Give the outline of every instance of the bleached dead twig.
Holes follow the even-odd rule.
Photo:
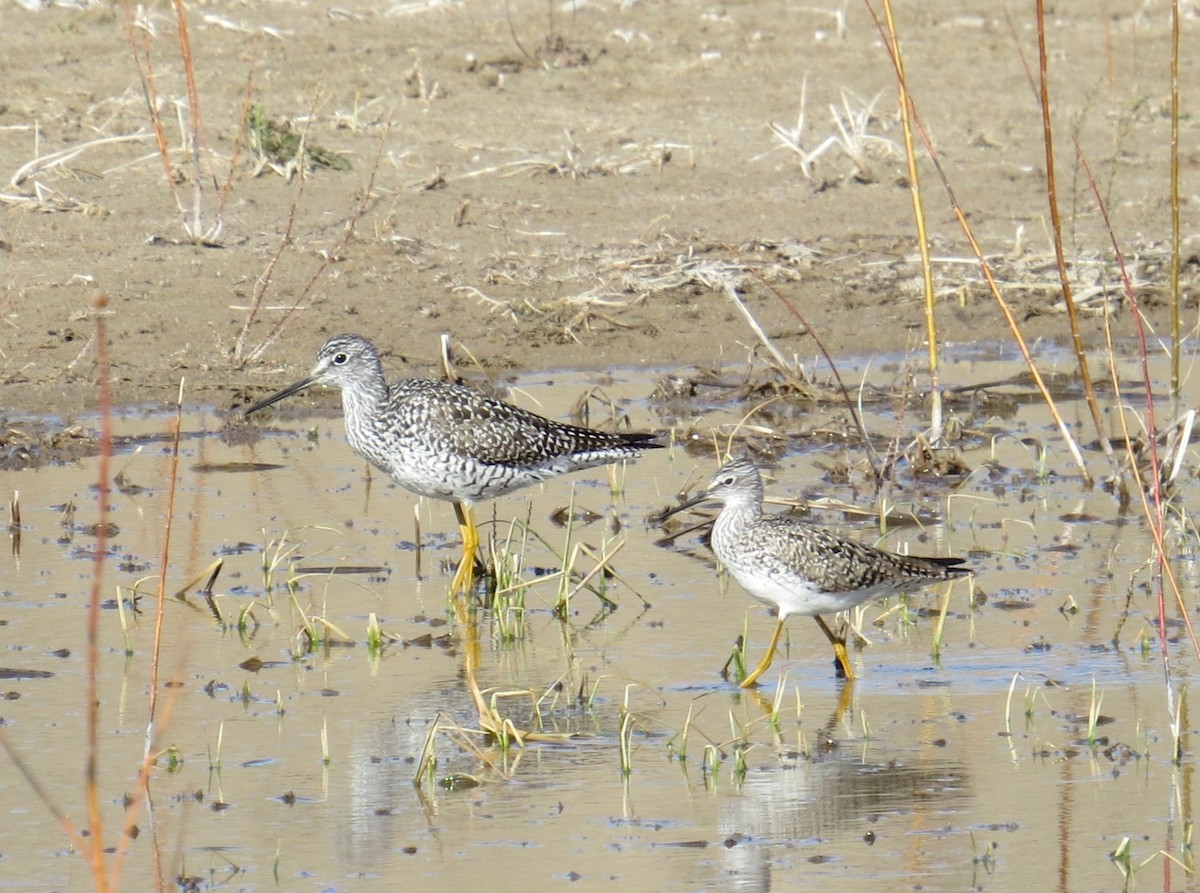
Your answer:
[[[769,351],[781,368],[791,370],[793,366],[778,349],[746,306],[731,284],[726,282],[723,287],[726,294],[738,309],[765,348]]]
[[[139,132],[132,134],[101,138],[35,158],[18,168],[9,180],[11,186],[18,187],[32,176],[54,167],[64,165],[88,150],[101,145],[144,140],[151,137],[149,133]]]

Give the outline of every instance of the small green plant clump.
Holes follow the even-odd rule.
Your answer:
[[[251,104],[247,113],[246,124],[248,144],[262,165],[279,169],[295,165],[304,157],[314,165],[341,171],[349,170],[352,164],[344,157],[309,141],[305,134],[297,132],[287,119],[272,120],[259,104]]]

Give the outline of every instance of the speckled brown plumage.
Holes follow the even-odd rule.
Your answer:
[[[377,350],[367,339],[357,335],[337,335],[322,345],[311,375],[245,410],[248,415],[316,383],[341,389],[348,443],[355,451],[391,477],[397,484],[418,494],[455,502],[464,536],[464,562],[469,541],[475,534],[469,508],[471,504],[567,473],[639,456],[643,450],[661,447],[649,434],[611,434],[556,422],[485,395],[469,387],[435,380],[407,379],[388,385]],[[452,590],[471,581],[461,565]]]
[[[750,460],[739,458],[726,463],[715,473],[704,493],[676,508],[671,513],[707,501],[721,502],[723,506],[714,523],[711,544],[718,559],[751,596],[778,609],[779,619],[768,656],[743,684],[753,684],[769,665],[784,622],[791,614],[813,616],[834,646],[842,674],[853,677],[845,655],[844,641],[834,636],[819,615],[847,610],[870,600],[961,577],[971,572],[959,558],[901,556],[838,536],[815,525],[780,515],[765,515],[762,510],[763,486],[758,468]]]

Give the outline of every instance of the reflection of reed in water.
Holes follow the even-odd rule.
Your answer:
[[[429,727],[440,708],[466,716],[471,706],[467,692],[444,689],[399,707],[393,721],[377,715],[368,715],[353,728],[352,747],[345,760],[350,769],[342,790],[347,799],[337,811],[338,819],[330,830],[337,857],[362,870],[379,870],[390,863],[393,848],[411,842],[411,837],[428,828],[419,800],[414,800],[413,755],[420,753]]]
[[[910,765],[894,763],[873,764],[842,758],[828,757],[811,760],[800,757],[773,770],[750,771],[737,795],[724,800],[716,823],[719,836],[738,844],[726,847],[722,863],[735,890],[770,890],[784,878],[772,876],[781,855],[773,844],[806,845],[841,838],[847,843],[881,827],[879,820],[898,815],[925,814],[931,827],[946,825],[971,797],[964,765],[953,763]],[[909,819],[905,831],[919,829],[921,822]]]

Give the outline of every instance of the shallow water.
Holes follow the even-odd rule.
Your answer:
[[[570,742],[499,750],[469,733],[479,723],[463,672],[468,634],[444,597],[459,543],[451,506],[418,499],[366,470],[345,445],[339,418],[271,419],[262,438],[240,443],[213,413],[185,415],[167,588],[172,593],[223,556],[213,611],[196,592],[166,604],[157,749],[174,747],[179,763],[161,758],[121,871],[124,889],[171,887],[184,877],[197,889],[382,890],[405,884],[523,890],[574,880],[585,887],[615,879],[634,890],[760,889],[834,881],[896,889],[1120,889],[1124,880],[1110,855],[1127,836],[1141,883],[1179,889],[1190,882],[1180,867],[1165,881],[1159,849],[1175,852],[1194,813],[1188,701],[1182,700],[1183,762],[1175,768],[1143,519],[1100,488],[1084,489],[1039,401],[1018,402],[1014,416],[975,421],[995,437],[963,452],[974,472],[965,482],[916,481],[902,468],[895,498],[942,515],[921,525],[892,525],[881,543],[895,549],[969,556],[979,576],[951,587],[940,658],[931,655],[940,589],[911,596],[907,612],[868,605],[853,687],[834,680],[830,648],[811,621],[797,617],[760,691],[743,693],[719,676],[737,636],[748,628],[750,662],[760,658],[774,620],[719,574],[697,532],[663,545],[646,519],[715,467],[681,446],[652,453],[622,471],[592,470],[479,507],[483,534],[505,539],[517,517],[559,552],[581,541],[602,552],[623,542],[605,591],[619,606],[607,613],[592,593],[574,595],[566,623],[555,618],[556,578],[532,582],[522,626],[513,631],[486,610],[478,615],[479,683],[519,728],[576,733]],[[0,474],[0,494],[20,490],[23,528],[19,553],[6,558],[0,593],[1,655],[2,731],[54,803],[82,826],[86,606],[93,570],[96,462]],[[158,441],[112,460],[127,487],[112,494],[113,536],[101,586],[100,799],[112,846],[143,750],[154,621],[153,598],[142,598],[125,642],[114,598],[159,567],[171,459]],[[0,776],[0,889],[85,889],[88,866],[10,762]],[[795,442],[769,474],[768,497],[826,496],[870,505],[870,490],[826,480],[820,466],[859,455],[815,438]],[[648,379],[605,381],[637,428],[737,423],[745,406],[651,407]],[[560,418],[596,374],[521,380],[519,402]],[[948,381],[994,382],[1018,371],[1008,356],[977,349],[951,362]],[[1197,583],[1191,536],[1177,533],[1168,543],[1187,598]],[[120,435],[164,434],[173,419],[129,413],[114,420]],[[426,735],[439,715],[436,780],[413,784]],[[818,521],[870,542],[879,538],[871,521],[820,511]],[[1169,644],[1174,680],[1185,690],[1195,663],[1183,632]],[[835,407],[790,413],[786,423],[807,431],[843,414]],[[306,653],[299,631],[306,616],[338,642]],[[396,640],[374,658],[366,637],[371,613]],[[549,517],[570,503],[598,519],[566,530]],[[561,566],[534,537],[524,547],[526,568]],[[898,425],[888,404],[869,412],[869,427],[886,438]],[[850,376],[888,385],[897,369],[876,363]],[[632,772],[622,777],[619,740],[627,712]],[[1062,404],[1083,439],[1090,429],[1082,403]],[[1106,721],[1088,742],[1088,708],[1097,702]],[[1195,502],[1189,453],[1180,504]],[[229,470],[232,463],[271,463],[275,470]],[[1043,462],[1030,438],[1052,445]]]

